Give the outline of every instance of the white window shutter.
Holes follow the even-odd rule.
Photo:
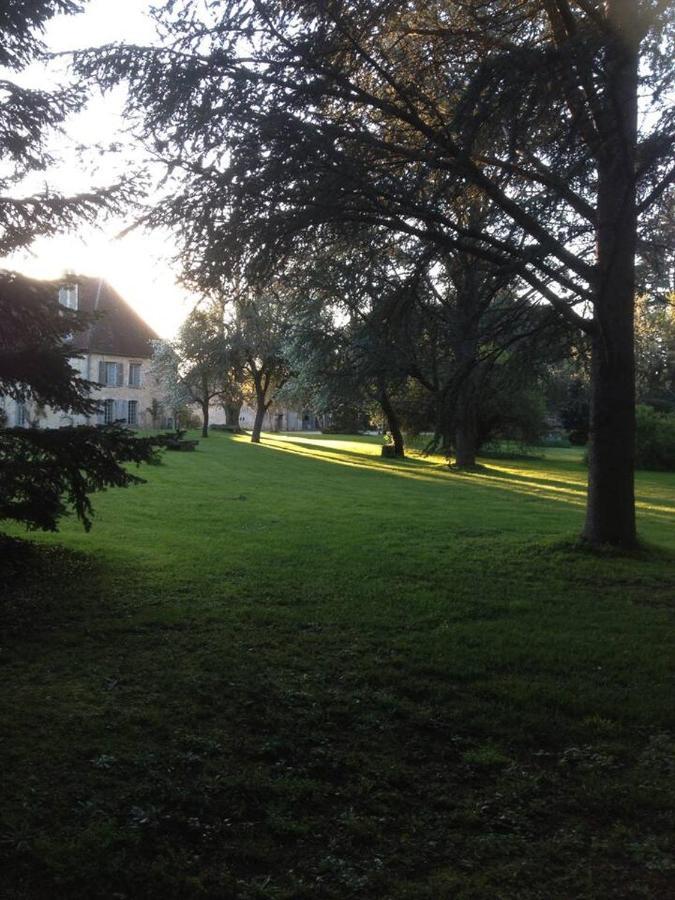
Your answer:
[[[122,363],[117,363],[117,386],[124,386],[124,367]]]
[[[127,401],[121,400],[115,400],[115,420],[124,420],[125,423],[127,419]]]
[[[105,385],[106,383],[106,375],[105,364],[103,361],[99,361],[99,370],[98,379],[99,383]]]

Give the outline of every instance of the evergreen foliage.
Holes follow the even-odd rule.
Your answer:
[[[160,439],[138,439],[120,426],[103,427],[85,426],[61,429],[0,428],[0,519],[16,519],[32,529],[55,530],[60,519],[71,507],[87,529],[91,526],[92,507],[88,494],[112,486],[125,486],[142,480],[125,469],[123,463],[156,461]],[[26,175],[44,170],[51,161],[45,145],[51,131],[61,126],[67,115],[80,108],[86,97],[79,86],[50,92],[25,89],[6,77],[0,80],[0,255],[29,245],[36,237],[54,234],[80,223],[92,220],[100,211],[117,209],[129,189],[120,185],[66,198],[48,191],[28,196],[16,196]],[[77,335],[93,320],[89,317],[59,305],[56,283],[37,283],[14,273],[0,273],[0,400],[26,401],[88,416],[95,413],[98,405],[90,395],[92,384],[82,377],[71,362],[77,355]],[[57,13],[75,13],[81,5],[69,0],[35,0],[10,2],[0,7],[0,65],[10,72],[18,71],[44,54],[40,36],[46,22]]]
[[[118,210],[131,193],[131,182],[98,188],[71,196],[65,196],[46,187],[41,191],[24,193],[23,181],[28,175],[45,171],[53,160],[47,146],[49,136],[62,126],[67,116],[81,109],[86,100],[86,92],[80,84],[56,88],[50,91],[25,88],[10,76],[45,56],[41,35],[48,20],[58,14],[76,13],[82,9],[82,4],[71,0],[9,0],[0,5],[0,64],[6,72],[0,78],[0,158],[2,165],[0,176],[0,256],[27,246],[37,237],[53,235],[80,224],[93,221],[101,212]],[[0,294],[0,317],[5,318],[6,307]]]
[[[122,487],[143,483],[143,479],[128,471],[122,463],[156,462],[160,438],[139,438],[122,426],[113,424],[106,426],[77,426],[54,429],[24,428],[0,429],[0,519],[13,519],[24,523],[28,528],[55,531],[59,520],[72,509],[88,531],[91,526],[93,511],[89,494],[111,487]]]
[[[65,308],[57,302],[58,286],[52,282],[39,282],[11,272],[0,272],[0,394],[20,402],[32,401],[91,416],[98,406],[88,395],[94,383],[84,380],[71,361],[78,357],[76,332],[81,331],[93,320],[91,316]]]
[[[87,529],[91,526],[92,508],[88,494],[113,486],[122,487],[142,482],[139,477],[130,473],[122,464],[156,461],[161,438],[138,438],[125,428],[115,425],[100,427],[90,425],[55,429],[0,427],[0,519],[16,519],[32,529],[55,530],[59,519],[71,507]],[[0,279],[0,294],[6,314],[0,322],[0,397],[57,408],[67,412],[89,416],[97,412],[98,404],[90,394],[93,384],[82,377],[72,364],[77,355],[77,334],[92,318],[64,308],[58,303],[56,284],[35,282],[12,273],[3,273]]]

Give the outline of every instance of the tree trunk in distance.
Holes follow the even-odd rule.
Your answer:
[[[476,462],[478,435],[478,353],[479,349],[478,320],[474,309],[475,303],[475,274],[473,268],[463,272],[458,299],[458,333],[454,347],[459,371],[454,420],[455,425],[454,430],[455,468],[475,468]]]
[[[401,458],[405,456],[404,441],[399,422],[398,417],[393,407],[386,391],[383,388],[380,392],[380,403],[388,425],[389,432],[391,433],[394,450],[394,455]]]
[[[209,435],[208,429],[209,427],[209,419],[210,413],[208,400],[206,403],[202,403],[202,414],[203,418],[202,429],[201,433],[203,438],[207,438]]]
[[[231,403],[226,405],[225,409],[226,413],[226,424],[229,426],[233,426],[238,429],[239,427],[242,403]]]
[[[474,348],[464,360],[466,374],[462,377],[458,388],[455,412],[454,444],[455,452],[455,468],[475,468],[478,448],[478,408],[477,399],[478,387],[476,381],[478,372],[475,371],[477,350]]]
[[[634,312],[636,236],[636,190],[635,186],[637,117],[638,53],[631,40],[630,27],[631,14],[629,0],[609,0],[608,17],[614,32],[610,38],[606,62],[606,88],[613,119],[612,141],[607,144],[598,165],[598,211],[597,238],[598,280],[595,290],[594,311],[595,332],[592,342],[588,502],[583,538],[593,545],[609,544],[624,549],[636,547],[634,495],[635,415]]]

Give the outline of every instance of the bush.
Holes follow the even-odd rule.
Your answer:
[[[333,403],[328,412],[328,421],[321,430],[326,434],[359,434],[368,428],[367,417],[361,405],[354,402],[345,401]]]
[[[537,444],[548,430],[545,402],[542,393],[535,388],[512,385],[507,382],[503,386],[493,381],[490,391],[485,391],[479,407],[478,418],[479,444],[483,446],[503,441],[510,441],[522,446],[531,446]]]
[[[647,469],[666,471],[675,471],[675,414],[660,412],[647,405],[639,405],[636,409],[636,423],[637,427],[636,444],[636,468]]]

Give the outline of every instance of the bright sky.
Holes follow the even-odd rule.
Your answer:
[[[35,241],[29,250],[0,259],[0,268],[16,269],[34,277],[55,278],[67,270],[107,279],[161,336],[171,337],[195,300],[176,284],[176,273],[170,262],[172,242],[169,235],[136,231],[120,239],[115,238],[134,219],[131,211],[127,220],[101,221],[97,228],[84,227],[76,233]],[[117,174],[141,158],[137,149],[130,149],[128,137],[124,134],[121,113],[123,93],[107,97],[94,96],[85,111],[69,121],[66,135],[58,136],[52,151],[64,162],[43,175],[30,188],[39,190],[44,184],[65,193],[89,189],[92,185],[103,186],[114,181]],[[120,41],[151,43],[154,37],[153,25],[146,13],[152,0],[90,0],[81,16],[58,16],[49,23],[45,40],[50,50],[62,51]],[[58,70],[34,67],[22,76],[22,82],[37,87],[51,87],[60,76]],[[120,153],[88,153],[81,157],[77,150],[78,145],[110,145],[115,141],[126,146]]]

